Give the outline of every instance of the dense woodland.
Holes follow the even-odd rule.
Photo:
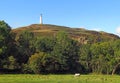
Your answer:
[[[74,73],[78,72],[84,74],[94,73],[97,74],[119,74],[120,72],[120,42],[119,38],[118,40],[94,43],[92,44],[81,44],[77,41],[70,38],[66,32],[62,31],[58,32],[56,36],[46,37],[47,36],[42,36],[36,37],[33,32],[27,31],[22,31],[17,37],[15,33],[11,32],[11,28],[6,22],[2,21],[0,21],[0,73],[21,73],[40,74],[53,74]]]

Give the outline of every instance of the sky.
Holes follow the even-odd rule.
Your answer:
[[[120,0],[0,0],[0,20],[3,20],[9,24],[13,29],[16,28],[33,24],[39,24],[40,14],[42,14],[43,18],[43,23],[46,24],[52,24],[57,25],[66,26],[74,28],[84,28],[90,30],[104,31],[109,33],[120,34]]]

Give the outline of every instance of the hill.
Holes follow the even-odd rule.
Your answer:
[[[109,33],[101,31],[102,32],[99,32],[91,30],[87,30],[83,28],[72,28],[64,26],[60,26],[47,24],[41,24],[43,25],[39,24],[32,24],[32,25],[21,27],[11,30],[18,35],[23,31],[27,30],[28,31],[32,32],[37,36],[55,36],[57,32],[62,31],[64,31],[68,33],[71,38],[78,41],[83,44],[89,43],[93,43],[98,42],[107,41],[119,39],[119,36],[118,36],[114,34]]]

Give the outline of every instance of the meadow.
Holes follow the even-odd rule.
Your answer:
[[[22,74],[24,75],[20,74],[13,74],[15,75],[9,74],[2,74],[4,75],[0,75],[0,83],[120,83],[120,76],[116,75],[111,76],[113,75],[82,75],[78,77],[74,77],[74,75],[36,75]]]

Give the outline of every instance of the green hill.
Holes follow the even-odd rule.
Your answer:
[[[83,44],[89,43],[93,43],[98,42],[107,41],[119,39],[119,35],[118,37],[117,35],[105,32],[99,32],[91,30],[87,30],[83,28],[72,28],[64,26],[53,25],[49,24],[41,24],[43,25],[39,24],[32,24],[32,25],[21,27],[11,30],[18,35],[23,31],[27,30],[34,33],[36,36],[55,36],[57,32],[62,31],[64,31],[69,34],[69,36],[73,39],[78,41]]]

